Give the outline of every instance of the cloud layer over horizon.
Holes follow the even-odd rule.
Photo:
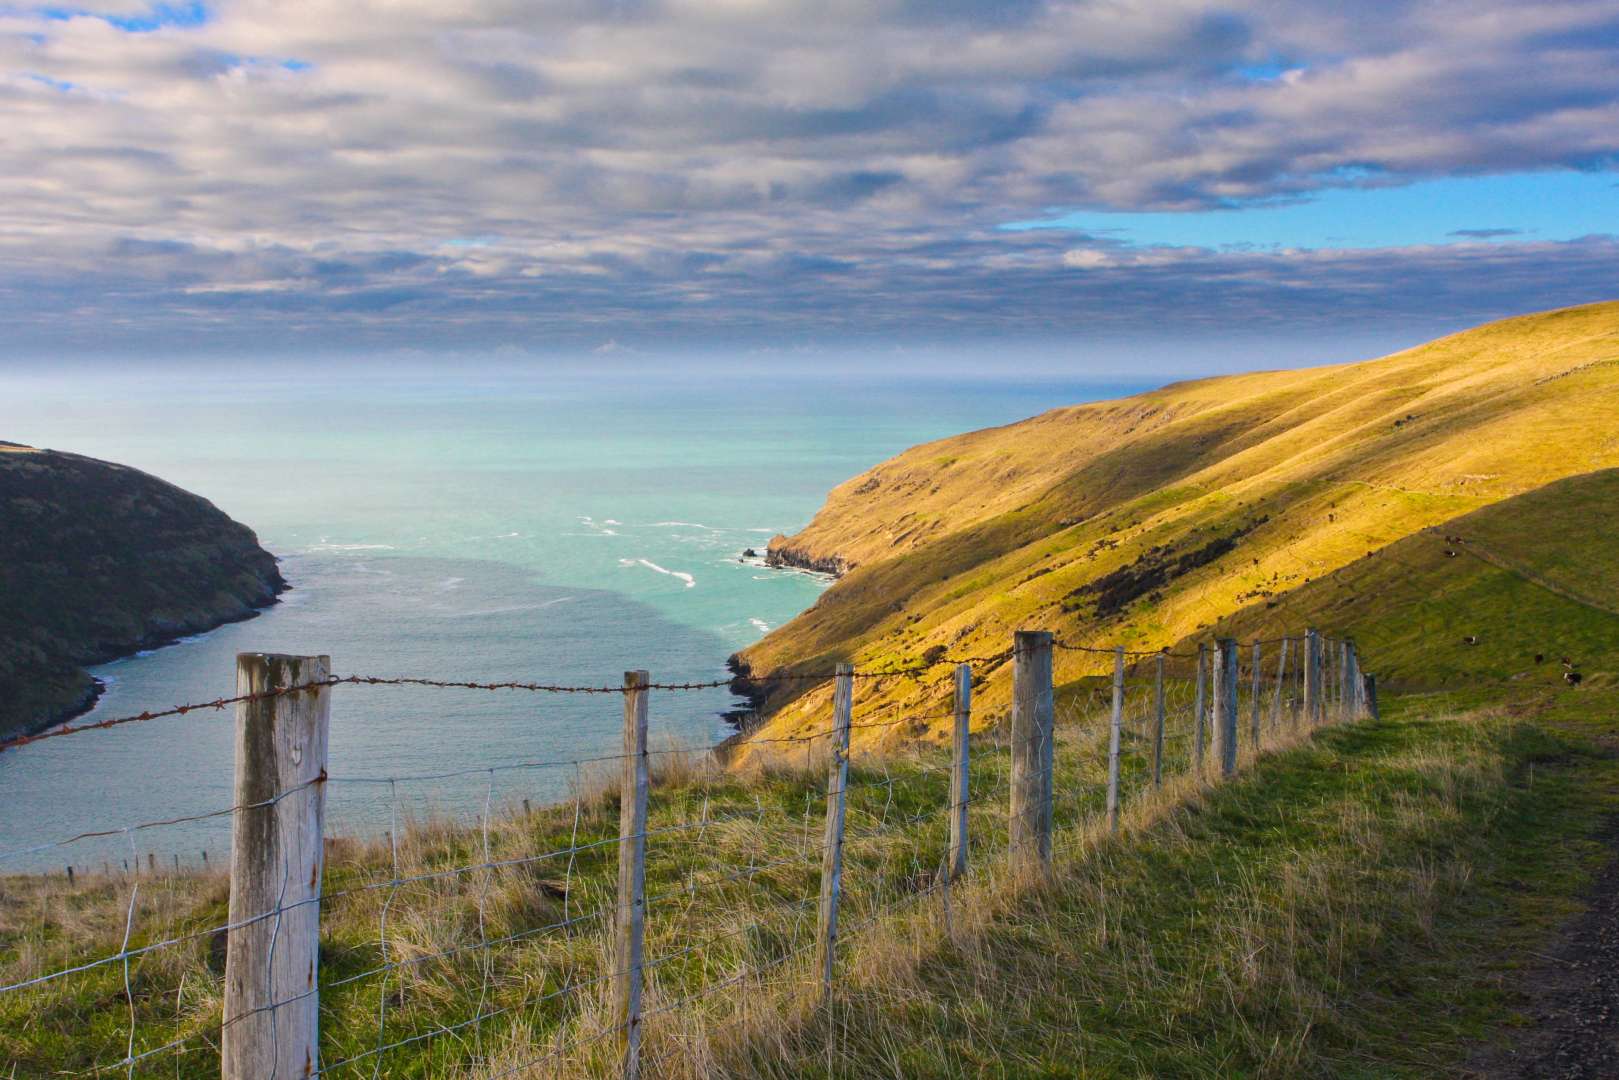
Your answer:
[[[1203,213],[1322,192],[1441,178],[1579,170],[1609,174],[1619,163],[1619,3],[1614,0],[1228,3],[855,0],[468,0],[464,3],[262,0],[176,6],[109,0],[85,9],[0,7],[0,317],[10,329],[6,353],[422,347],[738,346],[873,341],[1184,337],[1269,330],[1305,338],[1381,320],[1394,333],[1421,333],[1509,313],[1613,297],[1619,246],[1607,221],[1555,240],[1520,234],[1512,220],[1466,222],[1453,241],[1346,250],[1132,243],[1111,233],[1002,226],[1079,211]]]

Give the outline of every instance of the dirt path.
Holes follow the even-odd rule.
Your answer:
[[[1619,818],[1610,821],[1602,834],[1613,855],[1591,888],[1592,907],[1563,928],[1555,943],[1525,975],[1522,988],[1527,997],[1529,1024],[1511,1037],[1507,1045],[1487,1049],[1471,1062],[1467,1074],[1480,1080],[1596,1080],[1619,1077]]]

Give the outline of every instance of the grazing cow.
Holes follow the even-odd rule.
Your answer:
[[[1475,635],[1467,635],[1462,640],[1463,644],[1471,646],[1476,646],[1478,643],[1478,637]]]
[[[1582,680],[1582,676],[1580,672],[1574,671],[1569,671],[1564,673],[1564,680],[1571,686],[1579,686]]]
[[[1545,659],[1544,653],[1536,653],[1534,657],[1534,663],[1538,665],[1543,663]]]

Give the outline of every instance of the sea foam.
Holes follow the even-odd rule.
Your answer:
[[[687,588],[695,587],[695,579],[692,574],[685,572],[670,570],[641,557],[634,562],[660,573],[683,580]],[[625,563],[625,559],[620,562]]]

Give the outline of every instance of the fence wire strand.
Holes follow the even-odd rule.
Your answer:
[[[266,1012],[276,1040],[280,1010],[312,997],[347,1017],[356,993],[374,986],[373,1037],[357,1043],[358,1031],[330,1036],[312,1075],[333,1076],[364,1068],[380,1080],[395,1052],[425,1045],[436,1067],[479,1066],[505,1077],[575,1056],[624,1029],[595,1019],[588,991],[628,976],[606,946],[614,906],[609,849],[635,838],[646,842],[647,942],[658,951],[638,969],[655,996],[638,1020],[674,1013],[806,956],[817,947],[810,912],[828,843],[819,835],[830,800],[845,804],[840,939],[942,893],[947,921],[955,879],[949,865],[954,816],[966,811],[969,874],[1007,851],[1004,818],[1013,785],[1005,719],[971,735],[971,787],[953,797],[948,751],[923,747],[852,763],[841,786],[827,784],[825,756],[839,730],[836,723],[797,734],[745,738],[746,745],[806,751],[775,783],[785,787],[768,811],[760,790],[740,790],[722,762],[733,740],[701,748],[659,748],[645,753],[673,771],[667,784],[653,768],[653,807],[660,819],[634,836],[620,836],[605,808],[617,800],[612,787],[594,795],[585,771],[626,760],[626,754],[509,762],[411,775],[322,776],[255,803],[96,831],[0,854],[0,860],[29,858],[94,839],[122,836],[131,862],[119,947],[107,955],[0,984],[0,1001],[119,963],[127,1018],[121,1060],[91,1066],[87,1075],[116,1069],[132,1080],[138,1067],[170,1054],[177,1076],[218,1052],[221,1033]],[[1214,670],[1219,650],[1117,650],[1054,640],[1078,665],[1065,664],[1052,735],[1054,825],[1063,833],[1104,822],[1110,730],[1118,724],[1118,803],[1127,808],[1178,776],[1218,774],[1218,750],[1235,729],[1238,748],[1250,755],[1318,719],[1306,715],[1305,639],[1284,635],[1245,643],[1237,653],[1235,686]],[[310,898],[287,900],[291,868],[283,849],[277,898],[271,909],[220,923],[136,936],[144,892],[153,891],[153,913],[176,903],[183,879],[144,891],[136,833],[273,809],[288,797],[319,784],[386,788],[386,849],[327,871]],[[144,969],[152,958],[270,920],[270,966],[283,939],[283,920],[309,907],[329,914],[375,902],[375,941],[322,949],[322,975],[308,990],[186,1029],[185,992],[192,970],[181,966],[172,1034],[143,1045],[143,1009],[168,993],[147,991]],[[341,676],[321,682],[59,729],[29,741],[345,684],[592,694],[623,693],[623,687]],[[475,832],[402,819],[400,786],[483,777]],[[496,818],[496,776],[541,770],[571,773],[572,799]],[[1346,720],[1357,703],[1342,641],[1321,637],[1314,704],[1325,720]],[[886,732],[911,724],[924,731],[950,720],[956,712],[891,700],[862,711],[846,725],[878,744]],[[514,1051],[489,1035],[488,1022],[509,1017],[542,1025],[545,1054],[508,1066],[498,1062]],[[858,679],[908,678],[947,664],[1005,662],[1009,652],[852,673]],[[649,685],[671,693],[732,686],[733,680]],[[802,790],[802,829],[772,827],[773,816],[797,817],[795,786]],[[779,673],[746,680],[831,681],[826,673]],[[533,876],[537,867],[566,858],[560,884]],[[443,1014],[464,984],[471,1015]],[[524,954],[541,964],[534,976],[513,977],[513,967]],[[531,904],[493,925],[497,904]],[[1122,657],[1122,698],[1114,705],[1113,664]],[[385,869],[381,879],[363,876],[368,856]],[[739,1013],[748,1003],[721,1001],[715,1009]],[[454,928],[464,904],[466,929]]]

